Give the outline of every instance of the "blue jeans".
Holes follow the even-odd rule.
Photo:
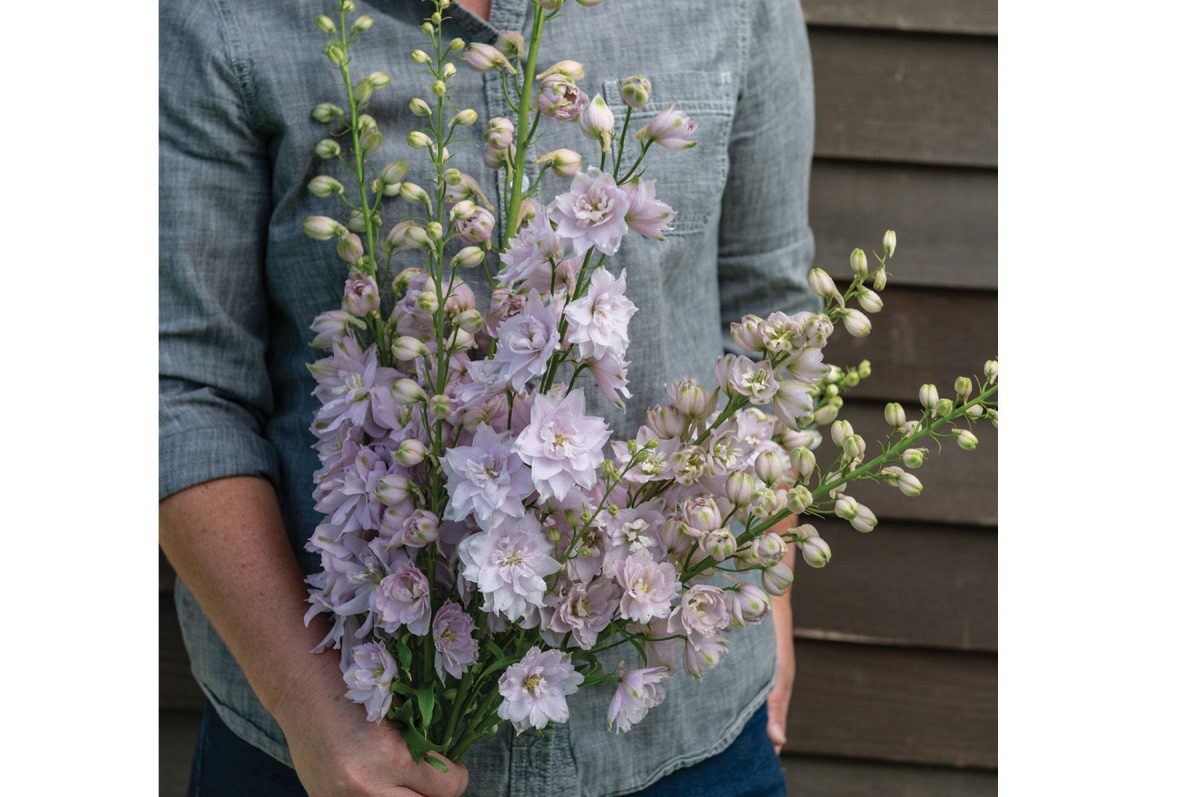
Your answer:
[[[631,797],[785,797],[786,787],[781,766],[766,732],[767,711],[764,705],[750,718],[741,734],[721,753],[669,775]],[[211,706],[206,704],[194,758],[188,797],[307,797],[294,771],[236,736],[219,718]]]

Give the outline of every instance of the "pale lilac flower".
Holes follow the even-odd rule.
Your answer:
[[[449,449],[441,460],[447,481],[445,485],[451,499],[445,516],[450,520],[463,521],[472,513],[483,530],[492,530],[508,519],[520,519],[525,513],[523,501],[534,489],[529,470],[512,447],[512,443],[502,438],[490,426],[479,426],[470,444]]]
[[[366,322],[345,310],[334,310],[319,314],[314,320],[310,328],[316,334],[311,344],[315,348],[329,350],[336,340],[352,334],[351,329],[366,330]]]
[[[623,269],[619,277],[615,277],[606,269],[602,267],[593,272],[587,294],[565,306],[565,315],[569,322],[567,342],[578,345],[580,355],[586,359],[599,359],[610,355],[622,359],[629,345],[628,328],[630,318],[638,310],[633,302],[626,297],[626,273]]]
[[[772,409],[780,422],[793,429],[799,429],[810,424],[813,418],[814,403],[808,385],[798,380],[786,379],[779,383],[778,389],[772,399]]]
[[[604,511],[598,515],[597,522],[605,532],[606,542],[604,548],[603,571],[610,576],[629,555],[641,550],[648,550],[658,559],[662,553],[657,534],[664,521],[662,514],[649,502],[632,508],[618,509],[614,515]]]
[[[520,662],[509,666],[499,681],[498,690],[503,699],[498,711],[499,717],[510,721],[519,732],[530,728],[543,729],[550,721],[562,723],[567,721],[569,714],[566,697],[577,692],[584,679],[583,675],[575,671],[567,654],[558,650],[543,651],[537,647],[531,647]]]
[[[542,81],[538,101],[539,108],[543,114],[559,121],[574,121],[588,104],[589,100],[588,95],[569,78],[559,73],[555,73],[546,76]]]
[[[690,640],[694,637],[706,637],[713,636],[728,626],[730,620],[724,591],[715,586],[701,584],[690,587],[683,595],[680,604],[680,624]]]
[[[476,71],[485,72],[495,68],[501,68],[512,74],[517,72],[501,51],[491,45],[478,42],[473,42],[467,46],[462,58],[470,68]]]
[[[564,257],[563,242],[551,225],[545,213],[541,212],[535,215],[532,221],[520,229],[516,235],[509,240],[509,250],[499,256],[504,266],[497,274],[497,280],[511,286],[526,278],[540,266],[548,265],[550,261],[560,262]]]
[[[679,449],[679,441],[674,439],[659,439],[653,429],[645,425],[639,428],[635,441],[638,445],[639,450],[645,449],[646,443],[653,439],[658,440],[657,446],[640,454],[638,463],[626,473],[625,480],[635,484],[640,484],[660,478],[670,469],[670,457]],[[623,472],[631,457],[627,441],[614,441],[612,445],[616,465]]]
[[[507,150],[513,143],[515,129],[512,121],[504,117],[493,117],[487,124],[485,135],[485,142],[488,147],[495,150]]]
[[[823,362],[823,350],[811,346],[800,349],[789,356],[783,363],[783,368],[794,378],[807,384],[814,384],[826,376],[831,368]]]
[[[778,387],[771,364],[765,361],[755,362],[742,355],[738,355],[731,365],[729,376],[729,385],[732,392],[745,396],[754,404],[765,404],[773,399]]]
[[[718,664],[720,659],[728,649],[728,642],[723,636],[715,635],[714,636],[689,638],[685,645],[684,665],[685,671],[694,677],[701,678],[705,672]]]
[[[630,228],[647,238],[658,240],[664,240],[664,232],[670,230],[669,225],[677,214],[669,205],[655,198],[655,180],[636,180],[624,185],[623,189],[629,197],[630,203],[625,219]]]
[[[625,406],[624,399],[630,398],[631,394],[627,387],[628,381],[627,375],[629,363],[623,359],[610,353],[601,358],[587,361],[587,365],[595,382],[604,394],[614,405],[623,410]]]
[[[361,428],[374,437],[382,437],[389,431],[399,427],[397,405],[391,394],[391,386],[401,375],[395,369],[379,366],[375,345],[363,351],[353,337],[344,337],[334,347],[334,355],[310,366],[318,381],[314,394],[321,403],[310,430],[321,439],[337,433],[344,423]]]
[[[397,665],[385,646],[378,642],[366,642],[355,647],[348,667],[343,669],[343,676],[348,689],[345,697],[366,707],[368,721],[379,723],[386,715],[392,702],[391,685],[398,673]]]
[[[726,593],[730,617],[730,625],[734,628],[741,628],[748,624],[758,623],[768,614],[770,603],[768,595],[756,585],[745,583],[739,583]]]
[[[388,473],[388,462],[373,449],[358,445],[352,461],[347,467],[319,482],[314,494],[317,510],[328,516],[328,523],[343,532],[356,531],[366,529],[378,529],[383,511],[383,505],[376,496],[381,481]]]
[[[591,168],[586,172],[581,172],[573,178],[569,191],[557,196],[548,209],[550,219],[557,224],[556,232],[562,238],[571,240],[577,252],[583,252],[593,245],[600,252],[610,255],[615,253],[628,229],[625,218],[630,206],[629,198],[610,174]]]
[[[414,566],[407,564],[399,567],[381,581],[375,594],[374,609],[378,616],[378,624],[386,634],[394,634],[403,626],[416,635],[424,635],[429,627],[431,613],[429,587],[427,577]]]
[[[591,649],[596,643],[599,633],[608,626],[618,605],[618,590],[612,581],[598,577],[585,584],[574,582],[565,593],[546,625],[550,630],[560,633],[569,633],[580,648]]]
[[[661,704],[667,695],[661,683],[669,677],[670,672],[667,667],[660,666],[633,670],[623,674],[618,687],[610,703],[608,714],[608,727],[611,732],[615,727],[618,732],[628,732],[632,726],[642,721],[650,709]]]
[[[675,110],[674,102],[667,109],[656,116],[645,126],[635,133],[636,140],[655,142],[672,151],[681,151],[695,146],[697,142],[689,139],[697,128],[697,123],[684,112]]]
[[[459,543],[457,552],[463,563],[462,578],[477,585],[483,597],[483,610],[503,614],[511,621],[523,620],[533,609],[542,606],[547,585],[544,579],[560,569],[560,563],[554,558],[552,545],[545,535],[536,517],[527,513],[520,521],[504,524],[495,530],[470,535]]]
[[[602,141],[605,152],[611,152],[611,140],[615,121],[614,114],[601,95],[596,95],[591,100],[588,105],[578,116],[578,121],[583,135],[589,139]]]
[[[492,293],[489,302],[489,307],[485,315],[485,330],[493,337],[497,336],[500,325],[506,320],[523,312],[524,308],[530,297],[527,293],[506,288],[501,286],[496,288]]]
[[[615,568],[615,578],[622,590],[620,605],[620,617],[645,624],[654,618],[667,617],[671,611],[671,602],[681,588],[675,569],[669,562],[657,562],[648,550],[642,549],[631,555]]]
[[[362,318],[379,309],[380,301],[378,287],[373,277],[359,272],[351,272],[350,277],[346,280],[344,290],[343,306],[346,311],[357,317]]]
[[[531,466],[533,481],[543,502],[552,496],[561,502],[572,487],[577,484],[587,490],[596,483],[596,470],[603,460],[603,447],[612,432],[601,418],[585,415],[583,391],[576,391],[559,400],[539,393],[534,397],[529,425],[516,438],[516,448],[522,459]]]
[[[506,320],[499,326],[497,338],[499,343],[493,360],[504,368],[501,372],[503,380],[509,383],[514,390],[522,390],[526,383],[543,374],[552,355],[559,348],[558,312],[535,297],[530,297],[521,313]]]
[[[469,215],[453,222],[454,231],[468,244],[478,244],[489,241],[495,225],[495,217],[489,210],[483,207],[478,207]]]
[[[446,675],[461,679],[466,671],[478,658],[479,644],[473,635],[476,627],[472,618],[456,602],[445,602],[438,611],[432,622],[432,636],[435,649],[434,664],[436,672],[444,684]]]

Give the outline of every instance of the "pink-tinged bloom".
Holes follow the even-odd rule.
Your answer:
[[[642,721],[650,709],[661,704],[666,695],[662,682],[668,678],[670,673],[669,668],[660,666],[634,670],[624,673],[617,689],[610,703],[608,714],[608,726],[610,731],[628,732],[632,726]]]
[[[512,447],[511,442],[503,439],[490,426],[479,426],[470,445],[449,449],[441,460],[447,481],[446,488],[451,497],[446,516],[450,520],[461,521],[473,514],[480,528],[491,531],[507,520],[521,519],[525,513],[523,501],[534,489],[529,470]]]
[[[533,609],[543,605],[546,586],[545,578],[560,570],[560,563],[553,557],[553,546],[546,537],[536,517],[526,514],[521,520],[503,525],[496,530],[470,535],[459,543],[457,551],[464,564],[462,576],[466,581],[476,584],[483,596],[484,611],[502,614],[514,622],[524,619]]]
[[[823,362],[823,352],[820,348],[812,347],[807,347],[799,350],[790,355],[783,363],[783,368],[794,378],[807,384],[813,384],[825,377],[829,373],[830,367]]]
[[[516,73],[515,69],[501,51],[491,45],[472,41],[467,47],[462,58],[470,68],[476,71],[485,72],[495,68],[501,68],[512,74]]]
[[[493,337],[497,336],[500,325],[508,319],[523,312],[525,306],[529,299],[528,294],[503,287],[498,287],[492,292],[489,302],[489,307],[485,315],[485,330]]]
[[[596,482],[596,470],[603,460],[603,447],[612,433],[602,419],[586,415],[584,411],[584,394],[576,390],[560,400],[541,394],[534,397],[529,424],[516,439],[517,450],[523,460],[531,466],[533,481],[542,502],[552,497],[562,502],[574,484],[589,490]]]
[[[641,426],[634,441],[642,449],[650,439],[658,439],[658,445],[653,449],[640,454],[638,463],[626,473],[625,480],[635,484],[640,484],[657,479],[670,470],[670,456],[680,448],[678,440],[657,438],[654,430],[647,426]],[[624,470],[630,459],[630,452],[626,441],[613,441],[614,460],[620,470]]]
[[[576,252],[583,252],[593,245],[600,252],[610,255],[615,253],[628,229],[625,218],[630,206],[629,197],[616,183],[612,175],[591,168],[586,172],[581,172],[573,178],[569,191],[557,196],[548,209],[550,219],[556,223],[558,237],[572,240]]]
[[[800,429],[810,424],[813,418],[814,405],[812,396],[809,391],[809,384],[796,380],[786,379],[779,383],[778,389],[772,399],[772,410],[781,423],[793,429]]]
[[[497,150],[507,150],[513,143],[515,129],[513,123],[505,117],[493,117],[487,124],[485,135],[485,141],[488,147]]]
[[[768,595],[760,588],[752,584],[742,583],[726,593],[730,617],[730,625],[734,628],[741,628],[748,624],[754,624],[760,622],[768,613],[770,604]]]
[[[620,614],[623,618],[642,623],[648,622],[655,618],[667,617],[671,612],[671,602],[680,591],[681,586],[674,568],[669,562],[657,562],[647,549],[642,549],[631,555],[615,568],[615,578],[622,590],[620,605]]]
[[[546,624],[549,629],[558,633],[569,633],[580,648],[589,649],[595,645],[599,633],[608,626],[618,605],[617,588],[609,579],[596,578],[585,584],[576,582],[571,584]]]
[[[478,658],[479,644],[473,635],[476,627],[472,618],[456,602],[446,602],[439,610],[433,620],[432,633],[435,650],[434,661],[435,670],[444,684],[447,673],[454,678],[461,678],[465,672]]]
[[[377,624],[388,634],[394,634],[403,626],[416,635],[424,635],[429,627],[431,612],[428,580],[420,570],[408,563],[396,569],[381,581],[375,594],[374,609],[378,616]]]
[[[630,199],[630,206],[625,218],[629,228],[648,238],[663,241],[665,231],[671,230],[669,225],[677,214],[669,205],[655,198],[655,180],[636,180],[622,187]]]
[[[698,126],[686,113],[676,110],[673,102],[667,109],[656,116],[646,125],[635,133],[635,138],[641,141],[648,141],[657,143],[672,151],[681,151],[695,146],[697,142],[690,140],[690,136],[695,132]]]
[[[623,410],[625,406],[624,399],[630,398],[631,394],[627,387],[628,381],[627,375],[629,363],[621,358],[610,353],[599,359],[590,360],[587,364],[595,382],[604,394],[614,405]]]
[[[588,95],[569,78],[559,73],[555,73],[546,76],[542,81],[538,101],[539,108],[544,115],[559,121],[575,121],[588,104],[589,100]]]
[[[579,115],[578,120],[581,130],[586,138],[594,140],[602,140],[606,152],[611,151],[611,138],[615,121],[614,114],[601,95],[595,95],[583,112]]]
[[[729,615],[724,591],[714,586],[701,584],[690,587],[683,595],[680,604],[680,624],[691,640],[694,637],[710,637],[725,629],[729,623]]]
[[[399,428],[397,406],[391,394],[391,386],[401,375],[395,369],[379,366],[375,345],[363,351],[352,337],[346,337],[335,346],[333,356],[314,363],[310,369],[319,381],[314,393],[322,405],[317,412],[310,430],[321,439],[336,436],[344,424],[363,429],[373,437],[383,437],[391,430]]]
[[[499,326],[497,338],[499,343],[493,360],[502,367],[500,378],[510,384],[514,390],[521,390],[527,382],[544,374],[551,356],[559,347],[558,313],[535,296],[526,301],[523,312],[506,320]]]
[[[778,388],[773,369],[768,361],[755,362],[742,355],[738,355],[731,365],[729,372],[729,387],[733,392],[747,397],[752,404],[766,404],[773,398]]]
[[[508,251],[500,255],[500,259],[504,266],[496,276],[499,281],[512,286],[542,266],[548,266],[550,261],[558,262],[565,258],[563,244],[543,211],[535,215],[532,221],[520,229],[510,241]]]
[[[329,350],[336,341],[351,334],[352,329],[366,330],[366,322],[345,310],[332,310],[318,315],[314,320],[310,328],[316,334],[311,344],[314,348]]]
[[[386,715],[392,702],[391,685],[398,673],[397,665],[383,644],[378,642],[366,642],[355,647],[349,661],[343,669],[343,676],[348,689],[345,697],[366,707],[368,721],[379,723]]]
[[[638,310],[626,296],[626,273],[623,269],[619,277],[614,277],[606,268],[599,268],[593,272],[587,294],[565,306],[565,315],[569,322],[567,342],[578,345],[581,358],[597,359],[610,355],[622,358],[629,344],[628,327],[631,316]]]
[[[477,207],[471,214],[453,222],[454,231],[466,242],[470,244],[479,244],[490,240],[495,224],[495,217],[489,210],[483,207]]]
[[[357,272],[352,272],[351,276],[345,282],[343,306],[346,311],[357,317],[362,318],[379,309],[380,299],[377,285],[373,277]]]
[[[509,666],[501,678],[497,688],[503,699],[498,711],[499,717],[510,721],[519,732],[530,728],[543,729],[550,721],[562,723],[567,721],[569,714],[566,697],[578,691],[584,680],[583,675],[575,671],[567,654],[558,650],[543,651],[537,647],[532,647],[521,661]]]
[[[705,672],[718,664],[720,659],[728,649],[727,639],[719,635],[691,638],[685,643],[684,667],[686,672],[696,678],[702,678]]]

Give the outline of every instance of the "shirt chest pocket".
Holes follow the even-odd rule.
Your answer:
[[[651,99],[646,105],[630,113],[622,172],[627,172],[639,155],[641,143],[634,138],[634,133],[672,105],[692,118],[698,126],[690,139],[697,142],[696,146],[684,151],[674,152],[656,144],[651,146],[638,168],[649,179],[656,180],[656,196],[678,212],[668,235],[687,235],[703,231],[719,214],[728,168],[728,143],[736,102],[736,90],[732,74],[727,71],[676,71],[648,75],[652,83]],[[613,110],[616,122],[613,138],[618,138],[625,118],[626,107],[621,97],[619,79],[607,79],[602,84],[603,97]]]

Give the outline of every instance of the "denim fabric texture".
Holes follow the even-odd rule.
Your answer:
[[[316,407],[306,363],[316,360],[307,328],[315,314],[338,306],[346,271],[330,246],[304,237],[300,223],[308,214],[341,215],[337,200],[313,198],[305,185],[317,173],[331,173],[350,186],[350,172],[314,156],[313,147],[326,130],[309,115],[319,101],[342,102],[339,76],[320,53],[324,38],[311,21],[335,5],[324,0],[162,0],[160,19],[160,496],[221,476],[252,475],[270,478],[276,489],[292,548],[307,573],[319,564],[302,546],[318,521],[310,494],[317,460],[308,428]],[[627,271],[628,295],[639,308],[630,325],[629,412],[620,414],[591,385],[586,389],[589,409],[608,418],[617,440],[634,435],[647,407],[663,400],[662,385],[688,374],[712,383],[714,361],[724,350],[728,323],[744,315],[815,308],[804,279],[814,255],[807,207],[813,128],[811,69],[805,29],[797,0],[618,0],[588,10],[572,6],[550,26],[539,60],[543,65],[568,57],[586,64],[585,91],[602,92],[620,116],[619,79],[640,72],[653,79],[653,100],[633,115],[634,130],[673,102],[699,122],[696,148],[679,154],[654,146],[644,162],[661,198],[679,211],[673,229],[662,243],[630,235],[607,267]],[[683,675],[672,680],[666,702],[626,735],[606,731],[607,689],[589,689],[571,697],[571,722],[540,735],[504,733],[475,747],[468,758],[473,793],[601,797],[629,793],[726,748],[764,700],[774,677],[774,640],[770,622],[733,634],[728,656],[701,684]],[[353,74],[385,69],[394,82],[373,96],[371,109],[386,137],[372,164],[407,159],[413,182],[430,185],[431,167],[403,141],[417,121],[406,108],[410,97],[428,94],[407,54],[428,42],[418,28],[428,8],[415,0],[359,0],[358,9],[376,20],[353,50]],[[221,719],[238,736],[286,765],[290,762],[283,736],[187,589],[178,584],[175,599],[194,674]],[[455,7],[448,34],[490,43],[505,28],[531,33],[529,0],[493,0],[490,23]],[[498,77],[462,68],[455,83],[455,101],[486,119],[507,112]],[[543,121],[527,166],[541,153],[566,145],[595,160],[575,126]],[[477,177],[498,207],[499,176],[483,167],[481,149],[461,144],[454,165]],[[408,215],[399,197],[384,206],[385,228]],[[550,175],[539,189],[544,200],[567,185]],[[604,655],[634,664],[633,650],[617,648]]]
[[[677,771],[636,792],[632,797],[783,797],[786,793],[786,783],[778,757],[766,732],[767,712],[764,705],[754,713],[736,739],[724,750],[689,767]],[[188,797],[305,797],[305,790],[293,770],[240,738],[222,722],[211,704],[206,704],[194,757]]]

